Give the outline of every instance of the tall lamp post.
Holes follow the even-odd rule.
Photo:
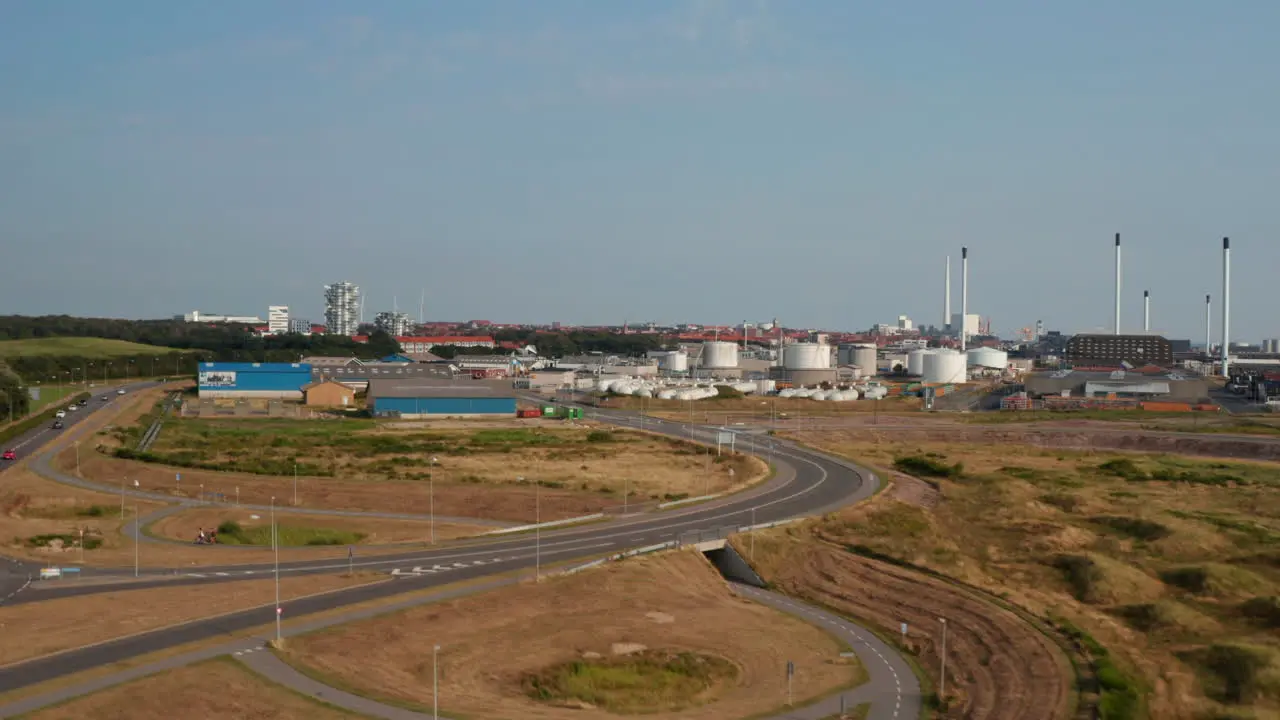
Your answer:
[[[440,645],[433,645],[433,720],[438,720],[438,654],[440,649]]]
[[[430,544],[435,545],[434,516],[434,469],[439,459],[433,456],[430,461],[430,469],[428,474],[429,484],[429,516],[430,538]]]
[[[946,618],[939,618],[942,628],[941,661],[941,670],[939,688],[939,700],[945,703],[946,667],[946,661],[947,657],[946,652],[947,622]]]
[[[275,499],[273,495],[271,498],[271,513],[272,541],[274,552],[274,568],[276,624],[276,642],[278,646],[282,640],[281,621],[282,610],[280,606],[279,563],[279,551],[278,530],[274,516],[274,503]]]

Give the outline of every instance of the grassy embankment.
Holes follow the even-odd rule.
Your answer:
[[[858,552],[922,567],[988,590],[1038,615],[1052,617],[1098,656],[1103,708],[1114,717],[1137,717],[1144,700],[1152,717],[1258,717],[1280,710],[1280,488],[1280,467],[1266,463],[1211,461],[1172,456],[1140,456],[935,443],[906,447],[838,432],[816,432],[800,438],[826,450],[925,478],[941,492],[941,503],[931,509],[885,498],[828,517],[814,526],[815,536]]]

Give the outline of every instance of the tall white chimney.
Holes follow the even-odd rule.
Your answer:
[[[946,258],[944,288],[944,321],[943,325],[944,329],[950,329],[952,319],[951,316],[951,294],[950,258],[948,254]]]
[[[1224,377],[1228,376],[1229,370],[1229,316],[1230,294],[1230,251],[1229,238],[1223,237],[1223,287],[1222,310],[1222,336],[1221,359],[1221,370]]]
[[[1211,338],[1211,295],[1206,294],[1206,342],[1205,351],[1206,357],[1211,358],[1212,349]]]
[[[967,247],[962,247],[961,309],[960,336],[960,349],[962,352],[966,350],[967,342],[967,283],[968,270]]]
[[[1120,233],[1115,233],[1115,268],[1114,329],[1114,334],[1119,335],[1121,331],[1121,248]]]
[[[1150,296],[1149,291],[1144,290],[1144,333],[1150,333]]]

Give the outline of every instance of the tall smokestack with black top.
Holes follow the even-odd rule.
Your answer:
[[[1211,295],[1206,294],[1206,341],[1205,350],[1206,358],[1211,359],[1212,348],[1211,337]]]
[[[1223,237],[1223,287],[1222,310],[1222,336],[1221,359],[1221,369],[1223,377],[1228,377],[1229,369],[1229,316],[1230,294],[1230,249],[1229,238]]]
[[[951,313],[951,298],[950,257],[946,255],[944,287],[944,318],[943,326],[944,330],[949,330],[952,322]]]
[[[960,348],[961,352],[965,352],[967,345],[967,282],[968,270],[967,247],[962,247],[961,311],[960,326],[959,330],[960,336]]]
[[[1144,290],[1144,333],[1150,333],[1150,296],[1149,291]]]
[[[1119,335],[1121,331],[1121,246],[1120,233],[1115,233],[1115,273],[1114,324],[1114,334]]]

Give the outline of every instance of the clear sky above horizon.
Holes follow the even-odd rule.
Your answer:
[[[1153,327],[1169,336],[1204,340],[1204,294],[1213,295],[1216,342],[1221,292],[1221,237],[1233,238],[1232,337],[1247,342],[1280,335],[1272,284],[1280,269],[1280,183],[1279,2],[1163,0],[890,4],[840,1],[681,0],[676,2],[223,0],[213,4],[147,0],[0,0],[0,313],[161,317],[195,309],[265,317],[267,304],[290,304],[295,315],[321,320],[323,284],[350,279],[366,291],[366,316],[393,303],[415,315],[424,287],[428,318],[561,323],[730,322],[778,317],[787,325],[857,330],[907,314],[921,324],[941,322],[944,257],[953,257],[953,311],[959,312],[959,247],[970,246],[970,306],[1005,336],[1038,320],[1066,332],[1111,328],[1113,233],[1123,233],[1125,326],[1141,329],[1143,289],[1153,292]]]

